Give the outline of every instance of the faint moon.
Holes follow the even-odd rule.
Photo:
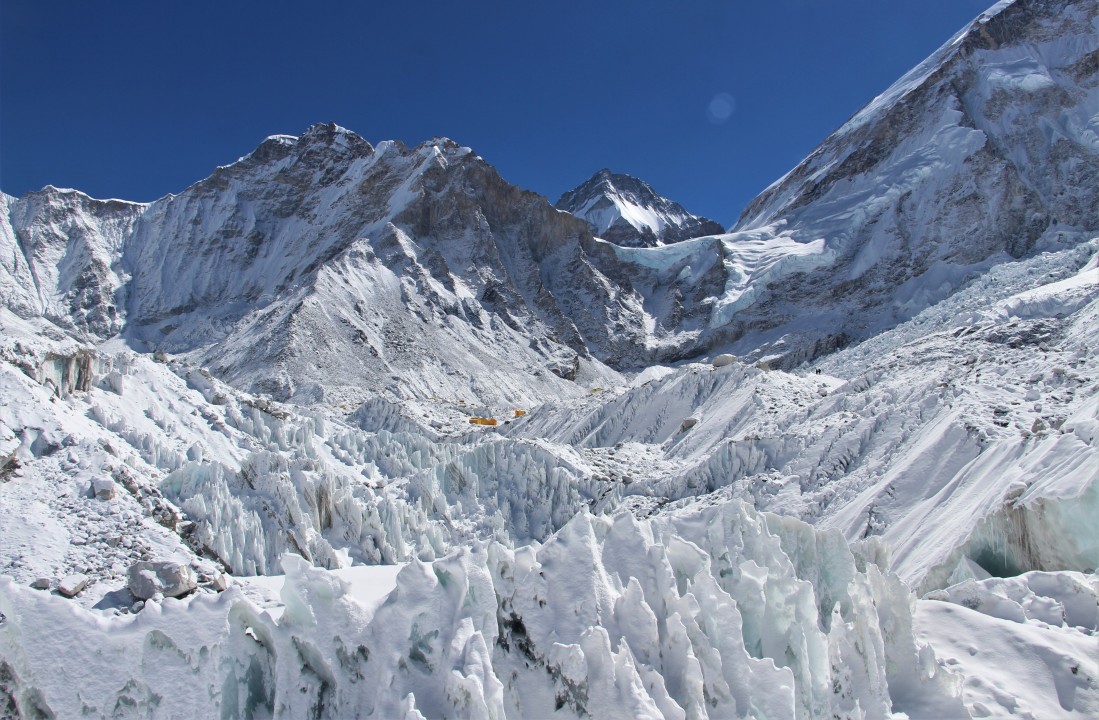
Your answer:
[[[707,108],[707,116],[710,122],[714,124],[723,124],[732,116],[735,111],[736,105],[735,97],[725,92],[720,92],[713,96]]]

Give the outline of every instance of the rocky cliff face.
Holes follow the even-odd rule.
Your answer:
[[[135,269],[130,308],[133,337],[173,352],[196,352],[223,376],[285,398],[303,391],[317,399],[336,387],[384,389],[397,397],[438,395],[469,400],[528,403],[540,392],[565,391],[581,360],[610,354],[615,341],[604,328],[629,310],[613,296],[617,289],[592,266],[581,243],[588,235],[586,225],[552,208],[543,198],[510,185],[470,150],[442,138],[411,150],[393,142],[374,148],[354,134],[334,126],[316,126],[299,138],[271,138],[256,153],[149,211],[127,258]],[[187,277],[166,293],[161,288],[164,276]],[[577,316],[573,304],[583,301],[585,310]]]
[[[117,296],[125,281],[125,272],[119,264],[121,248],[145,209],[145,205],[116,200],[94,200],[79,192],[48,187],[41,191],[30,193],[19,200],[0,194],[0,304],[25,317],[41,316],[81,338],[108,337],[118,332],[123,325],[123,312]]]
[[[709,219],[691,214],[678,203],[659,195],[645,182],[633,177],[603,169],[579,186],[564,194],[556,203],[556,207],[587,221],[596,236],[622,246],[633,247],[653,247],[702,236],[724,233],[724,227]]]

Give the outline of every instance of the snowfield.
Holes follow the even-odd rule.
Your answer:
[[[334,124],[276,137],[182,193],[143,205],[51,188],[18,199],[0,195],[0,717],[495,718],[1078,718],[1099,716],[1099,140],[1097,131],[1099,7],[1092,2],[1020,0],[999,3],[857,115],[751,205],[734,230],[715,230],[633,177],[598,173],[554,206],[507,183],[473,151],[441,137],[416,148],[367,141]]]

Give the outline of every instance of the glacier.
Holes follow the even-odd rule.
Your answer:
[[[933,651],[913,637],[913,598],[901,581],[851,551],[836,532],[821,532],[792,519],[760,516],[743,503],[733,502],[641,522],[625,512],[608,518],[579,513],[547,542],[512,550],[497,543],[478,543],[430,563],[413,561],[399,572],[386,599],[366,605],[353,597],[348,582],[290,554],[283,557],[282,611],[277,621],[236,590],[155,605],[136,616],[105,618],[1,580],[0,609],[6,618],[27,618],[16,630],[0,634],[4,674],[18,709],[59,716],[114,713],[141,706],[182,714],[257,717],[585,717],[886,717],[901,709],[913,717],[941,717],[963,712],[958,678],[936,666]],[[41,671],[61,653],[79,675]],[[67,645],[69,632],[83,638],[78,648]]]
[[[148,203],[96,199],[52,186],[17,199],[0,193],[0,717],[487,717],[833,718],[1078,717],[1099,714],[1099,534],[1099,128],[1099,8],[1088,2],[1016,0],[996,4],[852,118],[723,229],[658,195],[643,181],[602,171],[557,203],[509,184],[474,150],[442,137],[411,148],[393,140],[373,144],[334,123],[278,136],[179,193]],[[198,581],[192,594],[138,600],[128,587],[128,570],[138,562],[173,562]]]

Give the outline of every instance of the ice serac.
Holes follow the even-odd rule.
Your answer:
[[[645,182],[633,177],[603,169],[579,186],[563,194],[555,206],[586,221],[596,236],[622,246],[635,247],[653,247],[707,235],[722,234],[725,228],[712,220],[691,214],[679,204],[658,194]]]
[[[1099,565],[1099,548],[1093,533],[1081,532],[1099,507],[1098,358],[1093,349],[1099,339],[1099,239],[1075,247],[999,264],[954,295],[887,332],[816,361],[815,372],[779,372],[762,363],[693,363],[674,368],[650,368],[630,385],[581,400],[548,404],[502,432],[513,437],[536,437],[577,447],[595,472],[622,483],[622,502],[642,515],[734,495],[769,510],[841,530],[849,540],[872,539],[893,550],[889,567],[922,593],[967,578],[973,565],[995,575],[1032,570],[1090,571]]]
[[[837,533],[821,533],[795,520],[767,519],[736,501],[653,521],[579,514],[544,544],[514,549],[480,543],[430,563],[412,562],[396,576],[396,586],[380,604],[362,605],[347,582],[292,555],[283,559],[282,613],[277,621],[235,592],[148,604],[137,618],[99,618],[66,602],[0,579],[0,613],[23,621],[0,623],[1,697],[16,714],[67,717],[79,713],[106,714],[122,706],[196,716],[570,718],[785,717],[887,718],[900,711],[912,718],[969,717],[960,699],[960,679],[938,666],[930,648],[915,641],[912,596],[898,580],[852,553]],[[88,641],[67,645],[73,633]]]

